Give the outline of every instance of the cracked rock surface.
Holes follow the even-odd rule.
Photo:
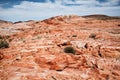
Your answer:
[[[0,35],[3,36],[10,36],[4,39],[9,43],[9,48],[1,48],[0,51],[0,80],[119,80],[120,78],[120,25],[120,19],[113,18],[101,19],[94,18],[88,17],[82,17],[74,15],[69,15],[71,16],[58,16],[54,17],[41,21],[31,21],[14,23],[6,22],[0,22]],[[75,50],[75,54],[67,53],[64,52],[64,48],[70,46],[74,48]]]

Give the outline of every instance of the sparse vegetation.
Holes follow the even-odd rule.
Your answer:
[[[0,39],[9,39],[11,37],[8,35],[3,35],[5,36],[0,35]]]
[[[77,37],[77,35],[72,35],[72,37]]]
[[[1,40],[0,43],[0,48],[9,48],[9,43],[7,41],[3,40]]]
[[[96,34],[95,33],[91,33],[89,36],[89,38],[91,38],[95,39],[96,38]]]
[[[64,50],[65,53],[70,53],[75,54],[75,49],[74,48],[70,46],[71,47],[65,47]]]
[[[4,36],[0,35],[0,48],[8,48],[9,46],[9,45],[6,39],[10,38],[8,37],[10,36]]]
[[[3,39],[3,36],[0,35],[0,39]]]
[[[41,37],[39,36],[37,36],[37,39],[41,39]]]

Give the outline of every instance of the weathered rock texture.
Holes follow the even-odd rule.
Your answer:
[[[0,49],[0,80],[119,80],[120,78],[120,18],[115,18],[107,16],[107,17],[103,15],[100,15],[81,17],[75,15],[71,15],[69,16],[60,16],[52,17],[52,18],[41,21],[32,21],[22,22],[10,23],[4,22],[5,27],[4,25],[0,26],[0,35],[3,36],[8,36],[10,37],[5,37],[6,41],[8,41],[10,46],[9,47],[9,48]],[[76,51],[75,56],[74,54],[66,53],[64,52],[64,48],[68,46],[73,46]],[[3,22],[0,23],[1,24],[3,24]]]

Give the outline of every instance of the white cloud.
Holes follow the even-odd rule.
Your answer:
[[[65,2],[63,3],[70,4],[76,4],[89,5],[94,5],[100,3],[98,1],[94,0],[78,0],[72,1],[68,0],[64,0]]]
[[[27,20],[36,19],[34,20],[39,20],[47,18],[54,16],[61,15],[67,15],[72,14],[81,15],[98,14],[102,14],[120,16],[120,6],[111,6],[110,4],[111,2],[115,4],[113,5],[116,5],[118,0],[111,0],[111,1],[106,3],[102,3],[102,4],[95,0],[77,0],[74,2],[73,2],[69,0],[64,0],[64,2],[60,2],[63,0],[56,0],[56,2],[55,3],[51,3],[50,1],[45,2],[47,3],[42,3],[34,2],[24,1],[19,5],[15,5],[11,8],[5,9],[1,7],[0,8],[0,19],[2,19],[12,21]],[[60,4],[62,3],[67,4],[65,3],[76,4],[81,4],[83,5],[77,6],[67,6]],[[96,7],[96,5],[99,5],[103,7]]]

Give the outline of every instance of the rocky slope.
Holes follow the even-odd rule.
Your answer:
[[[81,16],[71,15],[69,16],[58,16],[54,17],[41,21],[33,21],[21,22],[11,23],[10,25],[2,26],[0,24],[0,35],[5,37],[5,39],[9,44],[9,48],[1,48],[0,51],[0,80],[119,80],[120,78],[120,18],[108,18],[110,16],[107,16],[107,19],[102,14],[102,20],[100,16],[96,18],[96,15],[80,17]],[[64,52],[64,48],[68,46],[72,46],[75,50],[76,52],[75,54],[67,53]]]
[[[14,23],[8,21],[0,20],[0,27],[5,27],[10,26]]]

